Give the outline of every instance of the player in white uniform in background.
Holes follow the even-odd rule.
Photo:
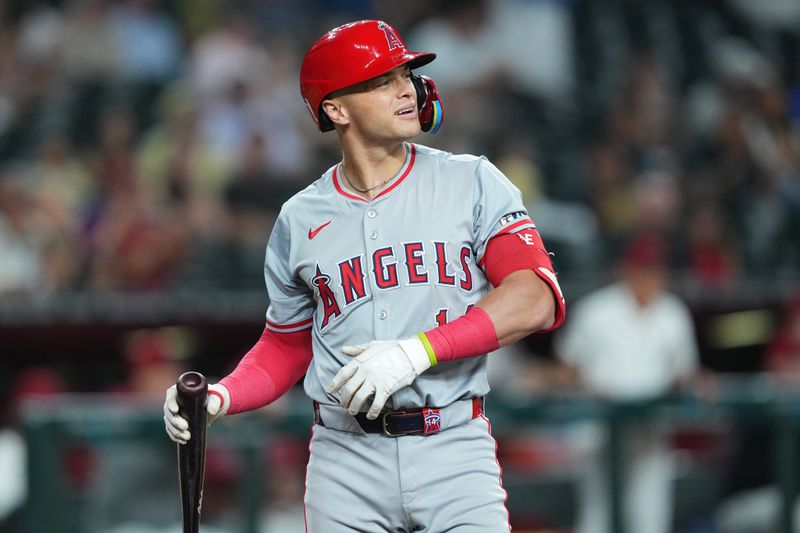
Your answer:
[[[547,253],[515,187],[485,157],[458,156],[407,142],[423,130],[435,132],[441,123],[442,109],[434,82],[410,71],[433,60],[436,54],[410,52],[392,27],[381,21],[359,21],[333,29],[312,45],[304,59],[300,76],[301,94],[321,132],[335,130],[341,142],[343,159],[284,205],[266,247],[265,278],[270,303],[263,335],[232,373],[210,388],[209,418],[260,408],[280,397],[305,373],[304,389],[313,402],[315,421],[310,447],[305,500],[307,528],[313,533],[349,531],[494,533],[510,529],[495,448],[483,410],[483,398],[488,392],[485,354],[535,332],[553,329],[564,321],[564,302]],[[177,415],[174,387],[167,392],[165,418],[168,434],[179,443],[190,439],[185,421]]]
[[[685,303],[667,291],[668,271],[666,242],[656,235],[644,234],[631,240],[620,258],[620,281],[585,296],[572,307],[570,323],[556,337],[556,350],[573,375],[571,380],[586,391],[603,399],[621,401],[651,400],[679,389],[699,384],[699,355],[691,315]],[[669,427],[649,417],[630,425],[624,437],[625,478],[623,484],[623,517],[627,531],[638,533],[667,533],[672,531],[674,472]],[[605,533],[610,531],[608,476],[605,428],[590,422],[575,429],[575,441],[584,461],[578,467],[580,509],[576,533]]]

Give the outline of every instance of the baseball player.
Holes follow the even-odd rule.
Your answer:
[[[566,308],[551,262],[517,189],[486,158],[452,154],[408,142],[422,131],[436,132],[442,122],[442,107],[434,81],[412,72],[436,58],[432,52],[410,52],[395,30],[383,21],[364,20],[337,27],[318,39],[305,54],[300,74],[300,91],[320,131],[337,131],[344,158],[283,206],[266,248],[265,277],[269,300],[264,333],[231,374],[209,388],[209,419],[259,408],[279,398],[305,373],[304,390],[313,401],[315,422],[311,438],[305,499],[307,529],[314,533],[346,531],[492,533],[510,530],[499,466],[482,398],[489,392],[486,375],[487,353],[537,331],[548,331],[562,324]],[[177,410],[174,388],[169,389],[164,409],[167,432],[174,441],[185,442],[191,437]]]

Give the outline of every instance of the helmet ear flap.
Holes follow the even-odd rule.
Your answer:
[[[416,75],[412,74],[411,78],[417,94],[418,111],[422,131],[429,132],[433,134],[437,133],[443,121],[443,107],[441,103],[438,91],[435,84],[431,78],[423,75]]]

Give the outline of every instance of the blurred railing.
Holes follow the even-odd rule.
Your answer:
[[[47,295],[46,294],[0,298],[0,327],[7,326],[88,325],[95,326],[120,324],[157,325],[172,323],[190,323],[194,322],[231,323],[258,320],[264,315],[267,305],[266,291],[262,290],[188,290],[160,292],[81,292]]]
[[[250,289],[225,289],[203,288],[179,289],[160,292],[99,292],[88,291],[53,294],[38,294],[0,297],[0,327],[15,326],[133,324],[189,323],[195,322],[230,323],[258,320],[264,315],[268,303],[265,290],[260,286]],[[750,278],[745,281],[725,286],[707,286],[698,283],[685,274],[676,275],[671,287],[692,306],[711,306],[723,308],[773,305],[781,302],[800,289],[796,273],[777,274],[767,278]],[[608,282],[612,274],[600,271],[592,272],[583,271],[579,274],[565,272],[560,275],[562,288],[566,296],[572,301]]]
[[[732,426],[755,425],[772,429],[776,435],[772,459],[782,496],[779,531],[792,533],[792,509],[798,490],[798,430],[800,426],[800,391],[796,386],[784,385],[766,376],[743,379],[726,379],[706,398],[677,396],[650,401],[624,402],[604,402],[573,394],[507,398],[499,394],[492,396],[487,406],[495,435],[500,436],[540,426],[561,425],[583,420],[599,420],[607,425],[609,438],[608,455],[612,532],[626,533],[622,519],[620,495],[624,477],[623,436],[626,425],[664,418],[677,426],[682,424],[697,425],[723,422]],[[77,442],[111,444],[139,440],[164,442],[163,423],[159,415],[160,409],[111,400],[107,397],[68,396],[30,402],[25,406],[23,421],[29,447],[29,496],[23,515],[23,532],[69,531],[72,501],[69,488],[64,480],[62,450]],[[266,440],[280,434],[308,435],[311,420],[308,402],[297,390],[297,401],[287,401],[288,411],[269,421],[255,413],[224,420],[228,427],[210,433],[210,441],[233,447],[241,455],[242,465],[243,533],[254,533],[259,530],[259,512],[264,492],[264,466],[259,454]],[[178,505],[177,492],[173,504]]]

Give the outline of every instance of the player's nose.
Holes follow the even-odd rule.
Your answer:
[[[412,80],[408,77],[402,75],[395,81],[395,85],[398,89],[398,96],[400,99],[409,97],[415,100],[416,92]]]

